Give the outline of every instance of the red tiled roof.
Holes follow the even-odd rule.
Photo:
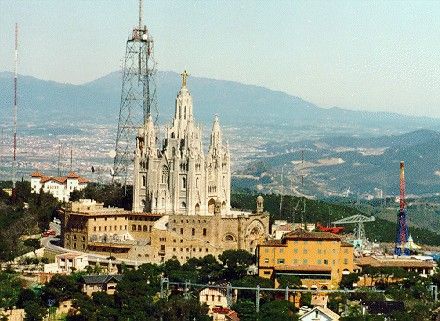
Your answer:
[[[311,232],[301,229],[297,229],[283,236],[283,240],[289,239],[294,240],[341,240],[341,237],[329,232]]]
[[[78,177],[78,183],[83,184],[83,183],[87,183],[90,181],[86,178],[82,177]]]
[[[233,310],[229,312],[226,317],[228,318],[225,320],[236,321],[240,321],[240,319],[237,312]]]
[[[41,178],[41,183],[45,183],[49,181],[53,181],[57,182],[61,184],[64,184],[67,178],[63,177],[47,177],[45,176]]]
[[[68,178],[69,179],[77,179],[79,184],[84,184],[89,182],[89,179],[82,177],[77,174],[73,172],[69,172],[67,176],[59,177],[44,176],[41,172],[37,171],[31,174],[32,177],[40,178],[40,183],[45,183],[49,181],[53,181],[57,182],[61,184],[65,184]]]
[[[37,171],[36,171],[32,173],[31,176],[32,177],[43,177],[43,174],[41,172]]]
[[[74,171],[70,172],[67,174],[67,178],[79,178],[80,176],[74,172],[72,172]]]

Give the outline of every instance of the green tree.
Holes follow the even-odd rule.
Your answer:
[[[300,305],[303,306],[311,306],[312,294],[309,292],[301,292],[300,301]]]
[[[81,292],[80,288],[80,284],[75,280],[74,275],[69,276],[63,275],[57,275],[59,274],[53,276],[51,280],[45,286],[42,291],[42,298],[44,302],[49,302],[49,300],[53,300],[57,303],[73,298],[75,294],[76,294]]]
[[[170,321],[208,321],[212,319],[207,315],[208,311],[208,307],[205,305],[201,305],[197,298],[193,298],[187,299],[180,297],[172,297],[168,300],[159,300],[156,304],[157,310],[155,314],[155,321],[160,319]]]
[[[240,321],[255,321],[257,320],[256,307],[254,302],[249,300],[238,300],[232,307],[233,310],[237,312],[240,319]]]
[[[25,321],[41,321],[47,314],[47,308],[38,300],[34,300],[36,301],[28,301],[24,307],[24,308],[26,315]]]
[[[10,308],[16,305],[18,300],[21,288],[21,283],[15,273],[0,272],[0,308]]]
[[[286,321],[299,320],[296,314],[297,310],[294,305],[294,304],[288,301],[282,300],[274,300],[266,303],[261,306],[260,312],[259,321],[270,321],[274,320],[281,321]]]
[[[297,288],[301,286],[302,284],[301,280],[298,276],[290,275],[278,275],[277,278],[277,280],[279,284],[278,288],[287,288],[285,287],[293,288]]]
[[[161,268],[157,265],[148,263],[142,265],[136,270],[127,271],[117,286],[117,291],[115,295],[115,301],[123,320],[130,319],[143,321],[146,320],[151,320],[151,316],[154,314],[155,308],[153,302],[160,289]]]
[[[247,274],[247,270],[249,266],[255,263],[255,257],[246,250],[225,250],[220,256],[219,254],[219,259],[222,263],[224,268],[223,273],[223,277],[227,280],[233,280],[241,278]]]
[[[40,242],[40,240],[33,238],[28,238],[30,239],[26,239],[23,243],[26,247],[30,248],[34,253],[34,255],[36,255],[35,251],[41,247]]]
[[[262,288],[273,288],[274,285],[272,280],[266,278],[262,278],[256,275],[247,275],[238,280],[234,280],[231,284],[235,286],[256,288],[258,285]],[[238,297],[242,300],[255,300],[256,296],[256,290],[238,290]],[[260,293],[262,297],[262,301],[266,301],[272,298],[273,293],[265,292]]]
[[[343,289],[353,289],[353,284],[358,282],[359,280],[359,275],[356,273],[348,273],[350,274],[343,275],[339,286]]]

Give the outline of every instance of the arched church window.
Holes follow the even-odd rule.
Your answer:
[[[145,187],[146,187],[146,175],[143,175],[142,178],[142,186]]]
[[[186,119],[186,105],[184,108],[184,119]]]
[[[208,212],[211,214],[215,213],[214,212],[215,204],[215,200],[211,198],[208,202]]]
[[[196,185],[195,183],[197,189],[199,186],[199,179],[197,176],[196,181]]]
[[[187,181],[186,177],[182,177],[182,189],[186,189],[187,187]]]
[[[175,138],[175,133],[173,131],[171,134],[171,138]]]
[[[162,168],[162,176],[161,180],[162,184],[166,184],[168,181],[168,170],[167,166],[164,165]]]
[[[181,205],[182,208],[186,208],[186,203],[184,202],[182,202]]]
[[[195,214],[199,214],[200,212],[200,206],[198,202],[195,206]]]
[[[172,156],[175,156],[176,155],[176,151],[175,147],[172,147]]]

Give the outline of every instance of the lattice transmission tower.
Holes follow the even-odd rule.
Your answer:
[[[122,73],[122,84],[120,108],[114,160],[114,165],[112,175],[114,180],[119,181],[125,185],[129,180],[129,170],[132,166],[133,156],[135,145],[135,136],[138,129],[148,118],[152,111],[156,114],[151,116],[157,121],[158,113],[157,107],[155,73],[156,75],[156,63],[153,57],[153,39],[145,25],[143,25],[143,1],[139,0],[139,22],[137,27],[134,27],[132,33],[126,43],[126,50]]]

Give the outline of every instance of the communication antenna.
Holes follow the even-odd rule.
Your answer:
[[[304,150],[302,150],[301,153],[301,185],[303,188],[304,184],[304,175],[303,171],[304,167]]]
[[[62,145],[60,140],[59,144],[58,153],[58,167],[57,165],[58,169],[57,174],[59,176],[61,176],[61,149]]]
[[[70,151],[70,170],[72,173],[73,169],[73,151],[71,146]]]
[[[156,124],[158,117],[155,76],[156,74],[156,63],[153,57],[154,41],[147,28],[143,23],[143,1],[139,0],[139,15],[138,26],[134,27],[132,33],[126,43],[126,50],[122,73],[122,82],[120,108],[113,169],[112,176],[112,180],[119,180],[125,185],[127,184],[129,169],[132,165],[132,159],[135,146],[135,137],[138,128],[144,124],[154,109],[155,115],[152,115]]]
[[[282,168],[281,179],[281,193],[280,200],[279,213],[281,217],[283,202],[284,186],[284,164]]]
[[[17,93],[18,71],[18,25],[16,22],[15,29],[15,56],[14,79],[14,96],[13,119],[13,150],[12,179],[12,196],[14,200],[16,196],[16,179],[17,163],[16,159],[17,149]]]

